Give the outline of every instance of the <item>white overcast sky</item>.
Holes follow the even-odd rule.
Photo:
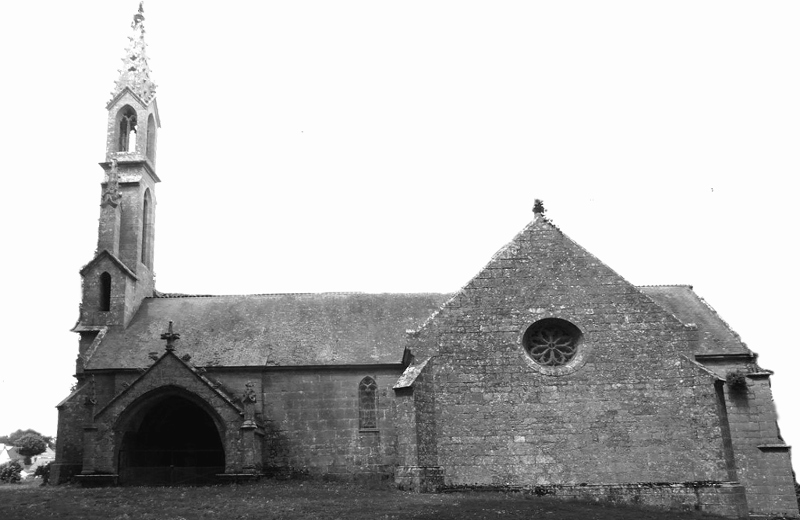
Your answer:
[[[213,294],[344,291],[389,292],[456,291],[531,219],[534,198],[543,198],[551,218],[566,233],[634,284],[691,284],[760,356],[762,367],[774,370],[773,387],[786,441],[800,446],[800,410],[797,406],[798,345],[797,194],[800,165],[800,3],[793,1],[402,1],[274,1],[220,2],[147,0],[145,9],[148,49],[163,124],[159,135],[155,267],[160,291]],[[79,313],[80,267],[92,259],[96,244],[106,125],[105,107],[118,74],[137,0],[11,2],[4,5],[1,134],[4,203],[0,206],[5,284],[0,382],[0,434],[28,426],[55,436],[57,403],[69,393],[78,343],[71,329]]]

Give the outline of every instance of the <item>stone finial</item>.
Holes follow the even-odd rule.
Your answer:
[[[166,350],[169,351],[174,351],[175,347],[174,342],[180,339],[180,334],[173,332],[173,321],[170,319],[168,327],[168,332],[160,334],[162,339],[167,341]]]
[[[125,50],[125,55],[122,60],[123,65],[113,93],[114,97],[127,86],[147,104],[155,95],[156,84],[150,78],[151,73],[146,56],[146,44],[144,40],[145,29],[143,23],[145,18],[143,12],[143,2],[140,2],[138,12],[134,14],[131,26],[133,34],[129,37],[130,43]]]
[[[102,194],[101,208],[102,207],[109,205],[116,208],[121,198],[121,194],[119,190],[118,163],[116,159],[111,160],[111,168],[108,174],[108,180]]]
[[[133,16],[133,21],[131,25],[132,29],[137,23],[141,23],[144,19],[144,16],[143,1],[140,1],[139,4],[138,12]]]
[[[533,208],[533,212],[536,216],[540,216],[545,214],[546,211],[544,205],[543,201],[540,199],[535,199],[535,202]]]

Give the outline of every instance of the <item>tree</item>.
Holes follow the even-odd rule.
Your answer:
[[[18,446],[19,439],[24,436],[30,434],[41,437],[51,449],[55,448],[54,438],[50,436],[46,436],[35,430],[31,429],[23,430],[19,429],[14,432],[5,436],[0,436],[0,443],[14,446]]]
[[[42,436],[35,434],[26,434],[16,440],[14,446],[17,447],[19,454],[25,457],[25,465],[31,465],[31,457],[43,453],[47,448],[47,443]]]

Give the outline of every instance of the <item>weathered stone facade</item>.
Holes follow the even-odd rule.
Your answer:
[[[141,12],[134,17],[134,37],[109,111],[108,138],[96,256],[82,269],[83,297],[76,332],[80,334],[76,390],[60,404],[55,482],[75,479],[88,483],[155,484],[234,480],[263,475],[393,479],[400,488],[431,492],[447,488],[516,489],[561,497],[705,510],[734,517],[755,513],[797,515],[788,447],[780,437],[767,372],[721,318],[687,286],[634,287],[550,223],[537,203],[535,219],[456,294],[288,294],[211,297],[161,294],[154,289],[155,154],[158,111],[145,55]]]
[[[435,356],[436,363],[428,367],[435,382],[435,417],[439,462],[452,469],[447,478],[454,484],[625,482],[720,480],[727,476],[725,465],[718,455],[722,450],[712,375],[691,361],[690,330],[654,302],[574,244],[543,219],[538,219],[458,294],[419,333],[412,351],[419,356]],[[561,374],[544,374],[522,349],[522,336],[529,325],[551,316],[570,321],[582,331],[584,358],[566,367],[574,372]]]

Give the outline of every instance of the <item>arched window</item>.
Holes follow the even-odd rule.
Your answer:
[[[151,163],[155,164],[156,142],[156,127],[154,115],[150,114],[148,118],[147,127],[147,147],[146,154]]]
[[[147,189],[143,198],[142,215],[141,253],[141,262],[151,269],[151,261],[152,233],[153,229],[152,220],[152,202],[149,188]]]
[[[121,110],[118,116],[118,152],[126,152],[135,151],[136,147],[137,118],[136,113],[131,107],[126,105]]]
[[[366,377],[359,383],[359,429],[377,429],[377,385],[374,379],[370,377]]]
[[[111,303],[111,275],[107,272],[103,272],[100,276],[100,290],[99,311],[110,311]]]

